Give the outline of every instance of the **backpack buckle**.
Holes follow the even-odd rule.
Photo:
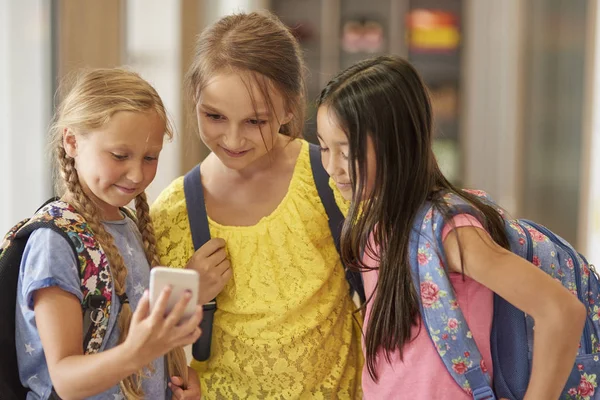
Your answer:
[[[476,400],[496,400],[496,398],[490,386],[484,386],[486,387],[481,387],[474,390],[473,393],[473,399]]]

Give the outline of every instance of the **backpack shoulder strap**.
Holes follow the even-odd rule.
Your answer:
[[[195,250],[197,250],[210,240],[210,234],[201,179],[201,175],[200,164],[198,164],[184,176],[184,190],[186,201],[187,211],[192,238]]]
[[[108,262],[103,251],[84,218],[70,204],[60,201],[55,201],[43,207],[18,231],[17,236],[29,236],[33,230],[43,227],[50,228],[64,236],[72,246],[75,256],[79,263],[80,287],[83,295],[82,308],[84,320],[84,341],[83,345],[85,354],[97,353],[101,348],[104,341],[110,315],[113,289],[112,279]]]
[[[421,319],[442,361],[455,382],[475,399],[495,399],[488,374],[484,372],[482,358],[461,310],[457,302],[454,290],[444,265],[447,265],[442,242],[443,216],[431,203],[427,203],[417,214],[410,236],[409,253],[413,282],[420,302]],[[476,212],[457,197],[446,197],[453,214],[470,213],[477,216]]]
[[[321,201],[325,209],[328,219],[329,226],[338,254],[341,254],[340,249],[340,240],[342,227],[345,219],[336,202],[333,190],[329,184],[330,177],[323,167],[321,160],[320,148],[312,142],[309,146],[309,152],[311,168],[314,182]],[[346,280],[349,282],[351,295],[355,292],[359,297],[362,304],[366,301],[363,282],[360,272],[351,270],[345,267]]]
[[[197,250],[211,239],[210,234],[201,178],[200,164],[197,165],[184,176],[184,191],[190,228],[194,249]],[[204,314],[200,327],[203,333],[192,347],[192,351],[194,358],[200,361],[206,361],[210,356],[214,315],[217,305],[216,298],[207,304],[203,305]]]

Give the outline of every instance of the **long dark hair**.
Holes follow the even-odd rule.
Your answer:
[[[348,138],[350,178],[354,189],[351,206],[342,231],[341,246],[342,258],[346,265],[353,265],[364,270],[369,268],[361,262],[363,249],[379,261],[378,271],[377,294],[368,300],[373,302],[365,340],[367,365],[371,377],[377,381],[376,360],[377,351],[382,348],[388,361],[392,352],[398,351],[401,358],[404,344],[411,340],[411,327],[419,325],[419,301],[412,281],[409,260],[409,238],[415,216],[426,201],[430,201],[449,220],[448,209],[443,201],[443,193],[453,192],[480,210],[485,227],[495,241],[503,247],[508,248],[503,221],[498,212],[475,197],[453,186],[441,172],[432,150],[432,107],[427,89],[416,70],[406,61],[398,57],[382,56],[361,62],[339,73],[323,90],[318,100],[318,106],[327,106]],[[372,140],[375,156],[376,173],[372,192],[365,196],[367,171],[367,138]],[[374,246],[370,246],[368,238],[371,233]],[[378,247],[377,256],[373,248]]]

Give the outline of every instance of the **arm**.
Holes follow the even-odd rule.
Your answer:
[[[193,343],[201,335],[198,326],[202,314],[200,306],[192,318],[181,326],[176,326],[182,315],[189,296],[181,299],[171,313],[165,317],[166,302],[170,294],[168,289],[162,293],[153,312],[149,314],[149,304],[147,292],[142,298],[132,318],[130,332],[125,342],[111,349],[93,355],[83,355],[83,335],[81,306],[77,298],[57,287],[51,287],[36,291],[34,295],[34,306],[36,322],[45,354],[51,379],[58,395],[63,399],[84,398],[104,392],[173,348]]]
[[[80,303],[76,297],[56,287],[38,290],[34,296],[35,317],[52,381],[55,389],[61,398],[82,398],[103,392],[117,384],[126,377],[134,373],[140,366],[135,363],[133,355],[126,349],[118,347],[96,354],[84,356],[83,351],[83,323]],[[91,375],[95,379],[88,379]]]
[[[545,399],[558,398],[568,378],[575,360],[586,315],[585,307],[581,302],[559,283],[529,262],[496,244],[484,230],[472,227],[459,227],[449,234],[443,244],[450,271],[462,273],[459,249],[459,241],[463,251],[464,274],[487,287],[533,318],[535,322],[535,329],[532,373],[525,399]]]

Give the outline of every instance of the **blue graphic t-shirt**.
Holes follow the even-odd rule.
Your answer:
[[[41,228],[32,233],[26,245],[21,264],[17,292],[16,329],[16,347],[20,378],[23,385],[30,389],[27,400],[48,399],[52,391],[52,384],[35,320],[33,308],[33,296],[36,290],[56,286],[82,300],[78,270],[78,263],[69,242],[59,234],[49,229]],[[141,236],[134,221],[125,216],[124,220],[105,222],[104,226],[113,237],[128,269],[126,291],[132,308],[134,311],[149,282],[150,269],[144,253]],[[168,397],[167,380],[165,373],[164,356],[153,363],[154,371],[152,375],[142,381],[145,397],[151,399],[162,399]],[[101,351],[112,348],[118,344],[119,330],[117,323],[117,311],[121,306],[114,290],[106,339],[103,343]],[[124,398],[118,384],[109,390],[89,398],[115,400]]]

